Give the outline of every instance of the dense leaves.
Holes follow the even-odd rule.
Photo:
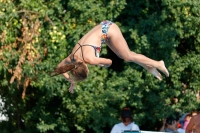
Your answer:
[[[133,110],[134,120],[142,130],[157,130],[162,123],[161,120],[166,116],[176,111],[185,112],[200,108],[197,98],[199,89],[200,53],[199,7],[200,3],[198,0],[128,0],[89,0],[85,1],[79,0],[37,0],[33,1],[27,0],[0,0],[0,95],[5,104],[3,108],[0,108],[2,113],[8,117],[8,121],[4,121],[0,123],[0,130],[5,133],[16,132],[22,132],[26,133],[33,132],[88,132],[90,131],[99,133],[110,132],[113,125],[119,121],[119,115],[121,107],[128,106]],[[47,73],[54,69],[60,61],[68,55],[77,41],[93,27],[105,19],[111,20],[119,26],[123,33],[131,50],[137,53],[141,53],[156,60],[164,60],[169,70],[170,74],[170,78],[163,77],[163,81],[159,81],[139,66],[133,63],[127,63],[120,59],[108,48],[104,44],[101,56],[113,59],[113,65],[107,69],[94,66],[89,66],[90,72],[88,79],[76,85],[74,95],[68,92],[69,85],[62,76],[50,77]]]

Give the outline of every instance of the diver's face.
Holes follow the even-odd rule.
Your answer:
[[[76,79],[70,72],[68,73],[69,77],[69,81],[73,83],[77,82],[76,81],[75,79]]]

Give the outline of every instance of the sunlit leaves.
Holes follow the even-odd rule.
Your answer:
[[[67,1],[63,0],[45,1],[37,0],[33,1],[27,0],[13,1],[1,0],[0,9],[0,78],[1,95],[5,100],[5,109],[10,120],[4,125],[0,125],[3,130],[6,124],[10,132],[20,131],[29,132],[84,132],[88,131],[97,132],[104,132],[104,129],[110,129],[115,123],[119,122],[120,109],[125,106],[129,106],[133,111],[134,117],[134,121],[141,126],[151,122],[145,130],[151,129],[155,129],[155,123],[174,111],[174,110],[189,111],[197,107],[196,94],[199,89],[199,74],[200,68],[199,59],[200,43],[199,20],[199,1],[165,0],[146,1],[104,0],[71,0]],[[105,19],[114,21],[120,28],[131,50],[145,55],[156,60],[163,59],[170,73],[169,79],[163,75],[163,81],[159,81],[145,70],[141,67],[133,63],[121,63],[116,57],[117,63],[116,67],[123,67],[121,71],[112,69],[113,67],[107,69],[94,66],[89,66],[90,71],[89,76],[85,81],[76,84],[74,94],[68,93],[69,84],[62,76],[50,77],[47,73],[54,69],[61,60],[67,56],[80,38],[92,28]],[[10,80],[13,75],[17,65],[19,69],[18,77],[10,85]],[[101,56],[107,57],[110,53],[104,44],[102,48]],[[30,81],[25,94],[25,98],[21,99],[24,86],[26,81]]]

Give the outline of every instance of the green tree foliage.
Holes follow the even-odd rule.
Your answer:
[[[184,112],[199,108],[196,96],[199,84],[200,56],[199,14],[199,8],[200,2],[192,0],[142,0],[138,1],[134,0],[127,1],[123,0],[89,0],[85,1],[79,0],[17,0],[13,1],[9,0],[0,0],[0,88],[0,94],[6,106],[0,111],[8,116],[8,121],[0,122],[0,128],[1,132],[22,132],[26,133],[33,132],[87,132],[91,131],[99,133],[110,132],[113,125],[119,121],[119,112],[122,107],[128,106],[133,110],[135,122],[139,125],[142,130],[154,130],[160,126],[156,123],[162,124],[161,119],[175,110]],[[113,59],[113,65],[107,69],[94,66],[89,66],[90,71],[89,78],[83,82],[76,84],[75,94],[69,94],[68,89],[69,85],[62,76],[53,77],[49,77],[48,72],[54,69],[60,61],[68,55],[78,40],[93,27],[105,19],[114,21],[121,29],[128,43],[131,50],[140,53],[157,60],[164,60],[170,72],[170,78],[163,77],[163,82],[157,80],[139,66],[132,63],[125,63],[104,45],[101,55]],[[174,98],[179,99],[178,103],[174,103]]]

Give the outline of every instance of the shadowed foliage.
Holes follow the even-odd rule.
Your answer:
[[[199,18],[200,12],[200,1],[196,0],[109,0],[36,0],[32,1],[28,0],[0,0],[0,90],[0,94],[5,106],[0,108],[0,112],[8,117],[8,120],[0,123],[0,129],[1,133],[38,133],[42,132],[49,133],[66,133],[83,132],[109,133],[113,125],[119,122],[119,115],[122,107],[127,106],[132,109],[135,123],[139,125],[141,130],[158,130],[162,124],[162,119],[175,111],[186,112],[200,109],[197,94],[199,90],[200,56],[200,22]],[[96,66],[89,66],[90,72],[88,78],[84,81],[76,84],[74,95],[67,92],[70,85],[61,75],[52,77],[47,73],[57,67],[58,63],[70,53],[77,41],[93,27],[106,19],[115,22],[120,28],[131,50],[137,53],[143,54],[155,60],[164,60],[170,73],[170,78],[163,77],[163,81],[159,81],[141,67],[133,63],[127,63],[117,57],[110,49],[103,45],[101,56],[113,59],[113,65],[107,69]]]

